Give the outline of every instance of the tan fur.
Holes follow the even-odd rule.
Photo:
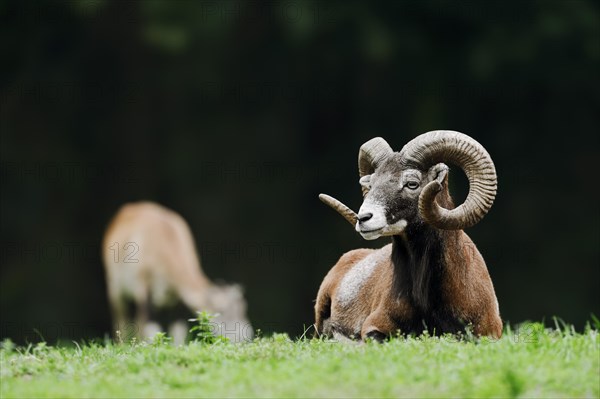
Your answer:
[[[201,310],[227,313],[235,306],[239,307],[231,319],[245,320],[245,304],[243,298],[231,298],[231,293],[235,290],[213,284],[202,271],[191,231],[183,218],[175,212],[152,202],[140,202],[124,205],[118,212],[108,227],[104,237],[102,250],[107,281],[108,296],[113,318],[113,332],[122,328],[130,322],[125,303],[131,299],[136,306],[135,324],[138,336],[143,336],[143,330],[149,322],[149,312],[151,308],[161,308],[180,300],[193,312]]]

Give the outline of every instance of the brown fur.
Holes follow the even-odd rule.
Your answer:
[[[393,236],[393,243],[375,251],[386,251],[391,254],[380,262],[356,294],[351,304],[342,307],[337,298],[340,283],[347,272],[368,255],[376,250],[358,249],[345,253],[329,272],[320,286],[315,307],[315,325],[317,333],[332,336],[340,335],[353,338],[373,337],[380,339],[395,333],[399,330],[403,333],[420,333],[425,329],[436,334],[459,332],[467,325],[471,325],[473,333],[478,336],[485,335],[498,338],[502,335],[502,323],[493,286],[483,258],[471,240],[464,231],[440,231],[423,224],[418,224],[399,236]],[[437,201],[448,209],[453,207],[446,181]]]

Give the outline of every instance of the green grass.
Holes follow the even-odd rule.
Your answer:
[[[540,324],[529,324],[519,334],[508,331],[499,341],[466,339],[460,342],[451,337],[396,338],[384,343],[344,344],[321,340],[304,339],[293,341],[283,334],[257,339],[250,343],[237,345],[219,341],[213,344],[193,342],[185,346],[174,347],[163,336],[153,344],[88,344],[71,347],[51,347],[41,344],[17,348],[6,340],[1,351],[1,398],[29,397],[361,397],[598,397],[600,388],[600,341],[598,331],[588,327],[584,333],[576,333],[570,327],[559,330],[544,329]]]

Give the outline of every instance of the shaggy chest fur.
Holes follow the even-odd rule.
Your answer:
[[[406,317],[407,313],[403,311],[403,316],[395,317],[395,321],[402,332],[419,334],[426,330],[432,335],[439,335],[445,333],[455,333],[464,330],[465,322],[457,317],[453,311],[453,299],[446,295],[447,276],[448,272],[444,254],[446,241],[442,232],[433,229],[425,228],[423,229],[407,229],[405,238],[397,236],[393,236],[393,248],[391,256],[391,266],[393,270],[392,294],[407,302],[412,311],[408,313],[413,317]]]
[[[368,254],[349,268],[341,279],[333,298],[331,319],[328,324],[333,332],[352,337],[359,337],[366,319],[376,312],[382,313],[381,318],[389,318],[390,333],[400,330],[404,333],[412,333],[419,334],[426,330],[431,334],[455,333],[464,330],[465,323],[456,316],[452,309],[451,298],[445,297],[446,271],[443,248],[444,240],[428,235],[439,234],[434,231],[406,231],[411,235],[408,241],[406,237],[394,236],[392,244]]]

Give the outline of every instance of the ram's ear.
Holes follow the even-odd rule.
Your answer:
[[[366,176],[362,176],[359,180],[359,183],[363,188],[370,189],[371,185],[370,184],[371,176],[373,175],[364,175]]]
[[[372,174],[362,176],[359,180],[359,184],[360,183],[363,196],[363,197],[366,196],[369,191],[371,187],[371,180]]]
[[[449,168],[446,164],[442,163],[438,163],[430,168],[427,173],[429,182],[436,180],[442,186],[447,179]]]

